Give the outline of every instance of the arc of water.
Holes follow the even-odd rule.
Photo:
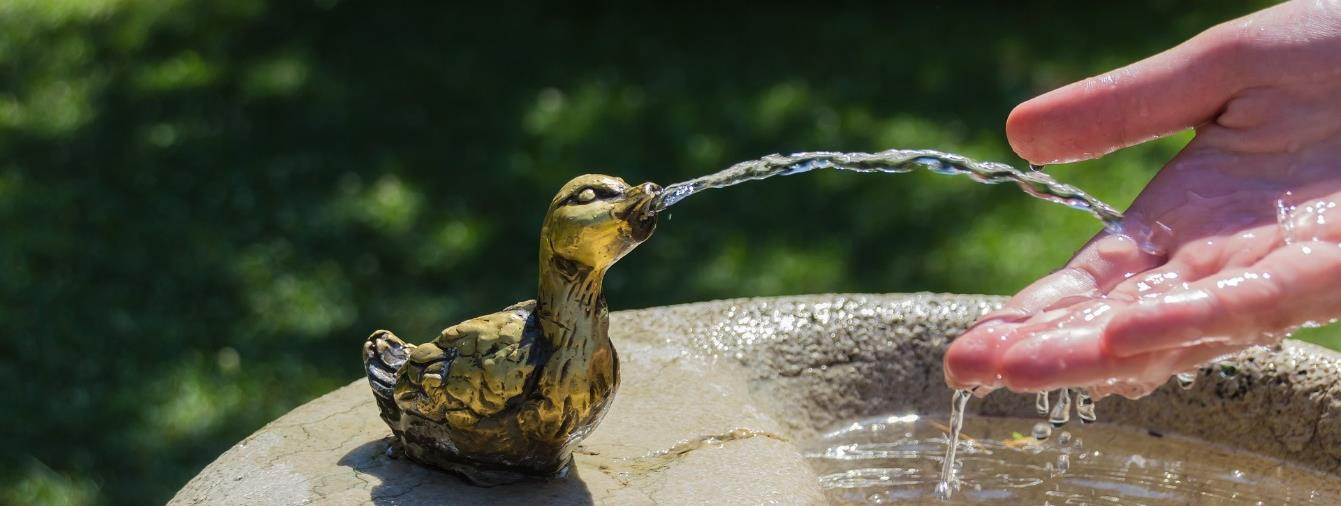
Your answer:
[[[698,192],[781,175],[789,175],[827,168],[860,172],[904,173],[920,169],[947,175],[966,175],[977,182],[989,184],[1013,182],[1022,190],[1033,197],[1089,212],[1103,223],[1110,232],[1122,233],[1121,223],[1123,216],[1119,211],[1074,186],[1056,181],[1052,176],[1040,170],[1021,171],[1007,164],[996,162],[980,162],[961,155],[931,150],[914,150],[892,149],[875,153],[801,152],[788,155],[773,154],[762,158],[738,163],[722,171],[667,186],[653,204],[654,211],[662,211]]]

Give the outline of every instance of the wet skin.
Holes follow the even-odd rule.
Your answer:
[[[1197,128],[1194,140],[1159,172],[1127,212],[1131,235],[1156,247],[1153,253],[1142,251],[1132,239],[1102,235],[1089,242],[1062,269],[1026,287],[1000,311],[987,316],[952,344],[945,359],[947,381],[954,387],[1035,391],[1065,387],[1090,387],[1095,395],[1143,396],[1174,374],[1250,345],[1276,342],[1287,329],[1310,321],[1325,322],[1341,315],[1341,1],[1293,1],[1214,27],[1183,44],[1136,64],[1055,90],[1016,107],[1006,124],[1011,147],[1030,162],[1045,164],[1089,158],[1190,127]]]

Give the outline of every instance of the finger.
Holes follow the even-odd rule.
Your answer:
[[[1004,305],[1002,309],[989,314],[952,342],[944,357],[944,371],[947,383],[954,388],[981,386],[995,387],[1000,383],[998,367],[1000,355],[1017,339],[1027,337],[1026,333],[1012,334],[1027,320],[1043,312],[1063,308],[1069,305],[1098,298],[1122,280],[1126,273],[1146,271],[1163,259],[1144,253],[1130,238],[1106,235],[1097,238],[1082,248],[1066,267],[1039,280],[1024,289]]]
[[[1025,159],[1042,164],[1090,158],[1179,130],[1210,122],[1238,92],[1264,84],[1278,85],[1334,81],[1334,71],[1341,63],[1341,37],[1337,37],[1335,28],[1341,20],[1341,8],[1330,2],[1286,2],[1250,15],[1218,25],[1169,50],[1113,72],[1068,85],[1020,105],[1007,120],[1007,133],[1012,147]],[[1256,126],[1262,116],[1248,110],[1231,112],[1222,126],[1230,129]]]
[[[1101,233],[1080,249],[1068,262],[1066,267],[1031,285],[1014,297],[1003,309],[1031,315],[1068,306],[1077,302],[1105,296],[1135,273],[1150,270],[1165,262],[1165,257],[1144,252],[1134,239],[1126,236]]]
[[[1156,300],[1145,302],[1116,315],[1104,333],[1104,345],[1114,356],[1125,357],[1186,346],[1211,339],[1231,343],[1251,343],[1264,338],[1263,333],[1282,330],[1308,320],[1325,319],[1341,314],[1341,292],[1335,289],[1341,278],[1341,245],[1311,241],[1287,246],[1274,251],[1249,268],[1231,270],[1194,283],[1186,289],[1170,293]]]
[[[1001,382],[1013,391],[1033,392],[1066,387],[1083,387],[1119,383],[1138,385],[1159,385],[1174,373],[1193,367],[1220,356],[1240,350],[1247,346],[1216,343],[1176,350],[1116,357],[1104,349],[1101,327],[1081,327],[1041,333],[1017,342],[1001,358]]]
[[[1166,261],[1165,257],[1145,252],[1133,237],[1103,233],[1086,245],[1068,262],[1067,267],[1088,273],[1093,280],[1094,287],[1101,294],[1109,293],[1135,273],[1143,272],[1158,267]],[[1124,225],[1135,223],[1124,220]]]
[[[1212,345],[1202,348],[1188,348],[1187,353],[1196,351],[1196,355],[1187,355],[1179,362],[1194,364],[1186,369],[1170,371],[1169,375],[1159,377],[1156,381],[1147,382],[1125,381],[1107,381],[1086,387],[1086,391],[1097,401],[1110,395],[1117,395],[1134,400],[1148,395],[1168,382],[1169,377],[1183,372],[1197,374],[1202,367],[1223,357],[1240,351],[1246,347]],[[1150,355],[1146,360],[1158,359],[1156,355]],[[1184,353],[1182,350],[1171,353]],[[1155,352],[1166,354],[1170,352]]]
[[[1092,298],[1075,301],[1069,304],[1035,314],[1026,321],[1010,323],[990,322],[984,326],[976,327],[955,342],[947,356],[946,374],[951,386],[962,388],[984,385],[993,388],[1010,385],[1003,376],[1004,357],[1021,343],[1043,336],[1063,342],[1079,334],[1087,332],[1097,335],[1102,325],[1112,316],[1107,314],[1112,308],[1110,301],[1100,298]]]
[[[987,315],[964,333],[955,339],[947,350],[944,360],[944,368],[947,384],[955,388],[966,388],[976,386],[997,386],[997,362],[1001,352],[1010,345],[1013,331],[1038,314],[1050,308],[1063,306],[1069,301],[1087,300],[1102,295],[1095,287],[1095,279],[1088,271],[1075,268],[1065,268],[1041,279],[1028,286],[1005,304],[1002,309]]]
[[[1191,127],[1211,120],[1230,97],[1245,86],[1234,52],[1238,45],[1233,31],[1217,27],[1207,31],[1169,50],[1123,68],[1062,87],[1019,105],[1008,116],[1006,131],[1011,146],[1020,156],[1034,163],[1049,164],[1093,158],[1118,149]]]
[[[996,370],[996,362],[1003,345],[1002,339],[1010,334],[1011,323],[989,322],[981,325],[976,325],[954,340],[948,348],[944,357],[943,368],[946,384],[952,388],[961,389],[980,387],[995,388],[999,385]]]

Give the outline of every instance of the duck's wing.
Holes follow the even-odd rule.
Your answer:
[[[533,316],[535,301],[526,301],[498,312],[478,317],[445,329],[436,340],[414,348],[398,379],[396,391],[398,404],[425,417],[459,427],[472,427],[481,419],[495,414],[507,408],[509,400],[522,394],[536,366],[532,358],[534,337],[538,332]]]

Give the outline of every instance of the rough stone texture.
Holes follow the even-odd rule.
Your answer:
[[[1191,390],[1181,390],[1172,381],[1150,396],[1136,401],[1117,398],[1099,401],[1100,417],[1160,432],[1169,432],[1192,436],[1306,464],[1326,472],[1335,473],[1341,469],[1341,380],[1341,356],[1334,352],[1308,343],[1287,340],[1274,349],[1252,349],[1202,367]]]
[[[823,295],[710,302],[614,313],[610,332],[622,359],[623,382],[608,417],[577,453],[575,468],[568,478],[488,489],[470,487],[451,475],[385,456],[387,429],[379,419],[366,384],[362,379],[294,410],[227,451],[178,493],[171,504],[762,504],[810,504],[823,502],[814,476],[791,443],[855,418],[888,413],[946,411],[950,395],[942,380],[941,358],[945,345],[975,319],[1001,302],[997,297],[916,294],[912,295]],[[1105,399],[1097,403],[1101,420],[1193,436],[1291,460],[1336,473],[1341,460],[1341,355],[1306,344],[1288,341],[1277,350],[1252,350],[1207,366],[1189,391],[1170,384],[1143,400]],[[970,404],[972,410],[986,414],[1032,416],[1033,396],[998,392]]]
[[[736,364],[747,370],[754,400],[769,409],[796,436],[802,439],[854,418],[893,411],[940,412],[947,411],[950,394],[943,383],[942,356],[946,345],[980,316],[997,307],[1003,299],[997,297],[919,294],[907,295],[875,295],[851,294],[806,296],[706,302],[618,313],[612,320],[612,335],[682,346],[694,354]]]

